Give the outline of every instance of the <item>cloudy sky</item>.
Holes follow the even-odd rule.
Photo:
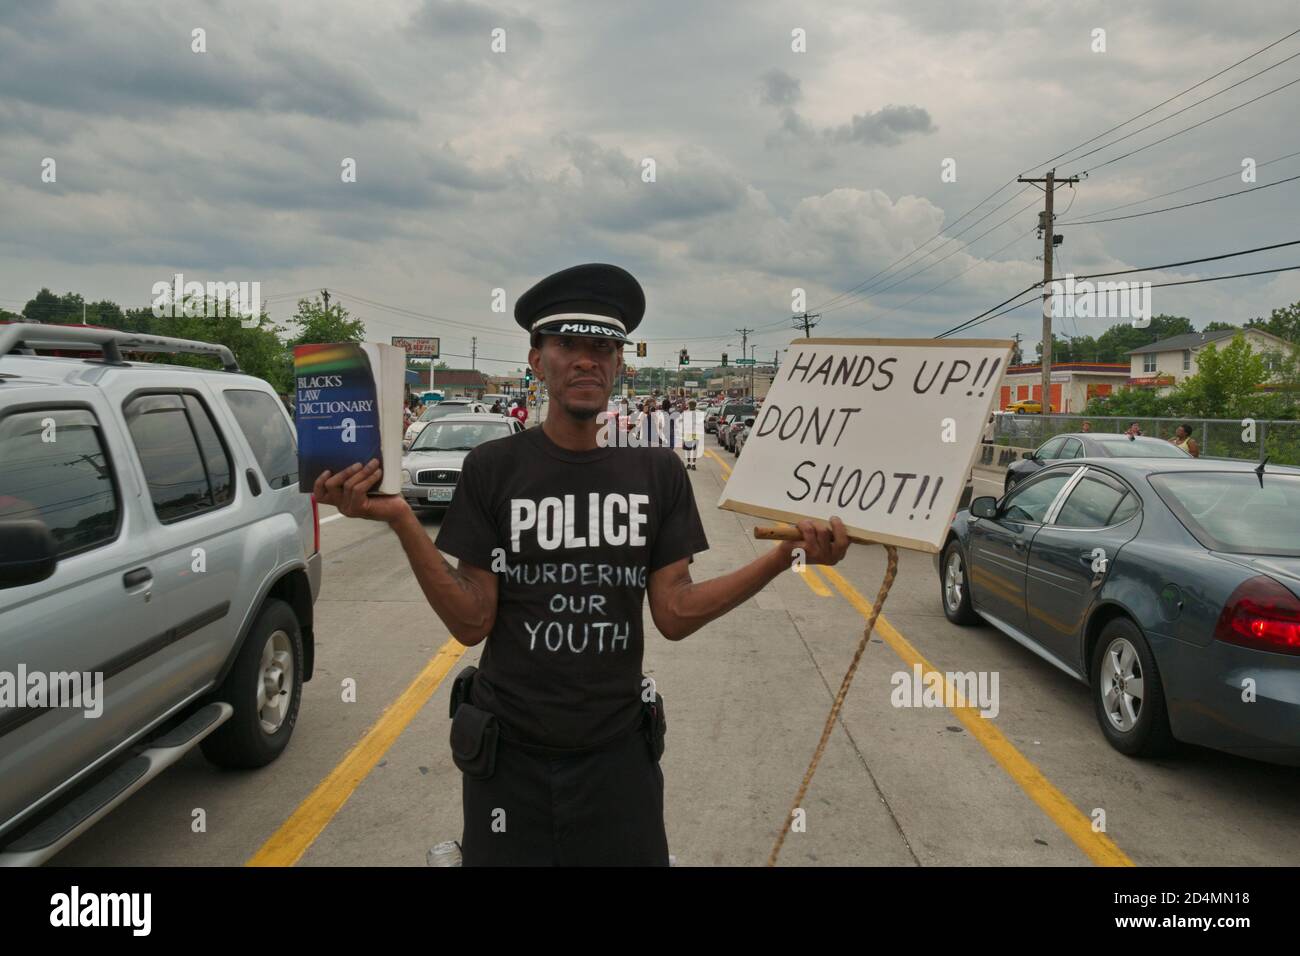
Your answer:
[[[1300,174],[1299,150],[1300,82],[1125,159],[1102,164],[1300,77],[1300,33],[1134,123],[1092,139],[1300,27],[1296,0],[1077,0],[818,0],[814,3],[665,0],[642,4],[472,0],[19,2],[0,5],[0,305],[16,310],[42,286],[144,307],[153,284],[181,271],[189,280],[259,281],[273,317],[286,319],[298,294],[325,287],[366,323],[370,336],[439,335],[449,363],[464,366],[475,334],[481,369],[500,372],[521,362],[527,345],[510,315],[492,312],[493,288],[504,288],[508,305],[540,276],[584,260],[628,267],[646,287],[650,362],[668,362],[684,344],[694,357],[739,356],[737,328],[752,327],[760,359],[789,343],[792,289],[805,289],[808,309],[823,313],[816,334],[933,336],[1041,279],[1041,244],[1032,233],[1042,194],[1012,181],[1056,165],[1059,175],[1090,173],[1078,188],[1058,190],[1059,275],[1168,263],[1300,238],[1300,182],[1173,212],[1096,225],[1065,223],[1221,176],[1218,181],[1110,213],[1126,215],[1246,188],[1239,175],[1244,158],[1259,163],[1257,185]],[[1155,311],[1237,323],[1300,299],[1300,272],[1153,291]],[[1166,281],[1300,264],[1297,248],[1145,276]],[[980,326],[979,335],[1039,337],[1039,317],[1032,306]],[[1278,62],[1278,67],[1120,142],[1108,144]],[[1099,334],[1109,320],[1064,319],[1066,334]],[[57,181],[42,182],[44,159],[55,159]],[[344,160],[355,160],[356,182],[342,182]],[[1094,52],[1094,30],[1105,30],[1105,52]],[[207,52],[192,50],[201,28]]]

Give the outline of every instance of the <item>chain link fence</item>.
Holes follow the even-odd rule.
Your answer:
[[[1003,414],[995,416],[992,438],[994,444],[1033,449],[1057,434],[1082,432],[1083,422],[1090,422],[1092,432],[1124,433],[1135,420],[1145,436],[1172,439],[1179,424],[1188,426],[1200,449],[1201,457],[1262,460],[1266,457],[1276,464],[1300,465],[1300,421],[1175,418],[1144,418],[1068,415]]]

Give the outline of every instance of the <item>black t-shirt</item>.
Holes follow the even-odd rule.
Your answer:
[[[558,748],[591,747],[624,733],[639,720],[642,695],[643,603],[649,573],[709,548],[688,476],[678,456],[668,448],[609,447],[577,452],[558,447],[540,427],[480,445],[466,457],[455,495],[436,539],[436,547],[471,565],[495,571],[499,582],[497,616],[482,655],[472,703],[496,715],[507,738]]]

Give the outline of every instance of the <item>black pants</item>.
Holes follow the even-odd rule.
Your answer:
[[[464,822],[462,849],[464,866],[668,866],[668,850],[663,818],[663,776],[642,732],[634,732],[600,750],[559,758],[537,755],[500,740],[493,777],[482,781],[462,775]]]

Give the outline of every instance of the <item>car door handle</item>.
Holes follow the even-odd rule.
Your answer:
[[[1018,552],[1025,550],[1027,543],[1026,539],[1018,538],[1013,540],[1013,549]]]
[[[250,467],[246,471],[246,476],[251,492],[253,496],[260,496],[261,492],[261,486],[256,474]]]
[[[123,586],[127,589],[131,589],[152,581],[153,577],[151,570],[146,567],[140,567],[124,573],[123,578]]]

